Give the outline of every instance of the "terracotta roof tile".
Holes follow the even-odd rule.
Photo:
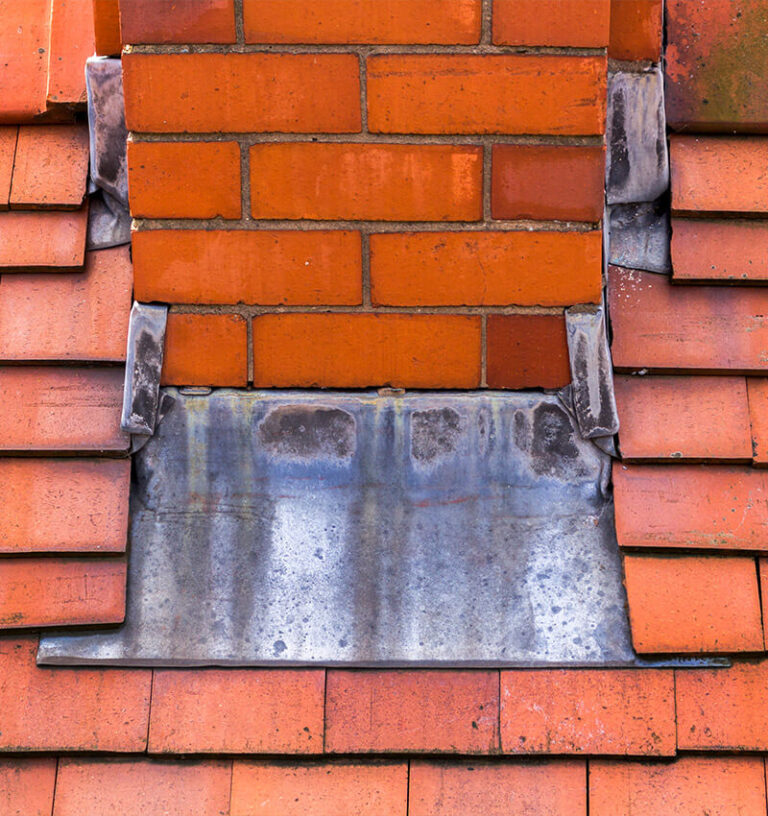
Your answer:
[[[747,378],[747,385],[754,461],[755,465],[764,466],[768,465],[768,378]]]
[[[86,103],[85,74],[84,67],[87,58],[93,54],[95,49],[94,37],[93,6],[92,0],[53,0],[51,13],[50,44],[48,68],[47,99],[48,105],[64,104],[73,105]]]
[[[633,644],[638,653],[679,653],[761,651],[764,647],[756,567],[754,559],[746,557],[648,556],[624,555],[624,569]]]
[[[683,282],[768,282],[768,222],[743,220],[709,220],[672,218],[672,237],[671,248],[674,279]]]
[[[12,759],[0,760],[0,812],[7,816],[50,816],[52,812],[57,763],[55,758],[35,758],[33,759]]]
[[[766,646],[766,650],[768,650],[768,558],[758,558],[758,573],[760,588],[760,593],[763,622],[764,639]]]
[[[13,172],[14,159],[17,141],[18,131],[18,127],[14,126],[0,126],[0,211],[9,209],[10,192]]]
[[[4,238],[0,244],[0,270],[12,270],[49,267],[62,268],[82,267],[84,262],[88,215],[87,204],[76,212],[14,212],[0,213],[0,231]]]

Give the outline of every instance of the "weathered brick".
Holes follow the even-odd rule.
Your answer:
[[[613,470],[617,538],[620,545],[625,547],[732,550],[768,550],[768,475],[749,467],[678,465],[671,469],[668,465],[629,465],[615,462]]]
[[[360,233],[350,231],[232,230],[155,230],[134,232],[133,237],[133,259],[136,299],[143,302],[160,301],[172,303],[295,305],[359,305],[362,301],[362,258]]]
[[[128,142],[128,168],[131,212],[135,217],[158,218],[210,218],[218,216],[229,219],[239,219],[241,214],[240,167],[240,146],[234,142]]]
[[[604,205],[605,147],[533,145],[494,145],[492,153],[491,205],[493,218],[580,221],[597,222],[602,218]]]
[[[247,385],[247,327],[244,319],[236,315],[208,315],[172,313],[168,315],[161,383],[167,385],[190,386],[222,386],[243,387]]]
[[[482,218],[482,148],[472,146],[386,144],[307,143],[257,144],[252,147],[250,158],[252,212],[254,219],[331,219],[433,221],[474,221]]]
[[[122,368],[3,367],[0,370],[0,402],[2,409],[0,427],[0,450],[35,451],[76,451],[127,450],[130,438],[120,430],[120,419],[124,373]]]
[[[743,377],[650,376],[646,377],[616,376],[615,391],[620,421],[619,442],[623,458],[631,460],[678,460],[682,459],[705,460],[750,461],[752,454],[746,383]]]
[[[753,461],[755,465],[762,466],[768,465],[768,378],[751,378],[747,379],[747,387],[751,430]]]
[[[94,52],[94,35],[93,0],[61,0],[52,3],[51,9],[47,95],[48,107],[60,105],[82,105],[86,103],[86,91],[84,66],[86,61]]]
[[[709,814],[713,816],[724,816],[737,813],[746,816],[762,816],[766,806],[764,773],[762,759],[757,757],[681,757],[673,763],[656,763],[591,761],[589,769],[589,813],[593,816],[631,816],[636,813],[651,814]]]
[[[0,232],[3,236],[0,246],[0,268],[4,271],[34,268],[81,268],[84,262],[88,216],[88,204],[74,212],[0,212]]]
[[[746,220],[728,220],[672,219],[672,248],[673,278],[682,282],[732,282],[751,281],[768,282],[768,226],[763,222],[753,222]]]
[[[757,577],[754,558],[743,557],[682,556],[678,557],[624,555],[624,569],[633,644],[638,653],[675,653],[763,651],[763,639]]]
[[[495,55],[397,55],[372,56],[367,60],[368,95],[368,124],[372,132],[397,133],[490,133],[588,135],[602,134],[605,128],[606,62],[604,57]]]
[[[481,357],[481,320],[479,316],[394,314],[275,314],[258,316],[253,320],[254,385],[258,387],[328,387],[351,388],[389,385],[408,388],[477,388],[480,383]]]
[[[748,287],[698,286],[674,286],[666,276],[610,266],[608,288],[609,307],[613,328],[612,349],[614,364],[618,369],[698,370],[723,373],[768,371],[768,289]]]
[[[481,30],[482,0],[408,0],[407,4],[399,0],[244,0],[244,21],[246,41],[253,43],[321,43],[418,44],[473,44],[479,42]]]
[[[9,209],[10,194],[13,172],[13,167],[18,134],[18,127],[14,126],[0,126],[0,212]]]
[[[612,59],[629,61],[648,60],[656,62],[660,61],[663,35],[664,0],[611,0],[611,18],[608,54]]]
[[[511,304],[550,306],[600,302],[602,286],[602,234],[598,232],[548,232],[515,231],[511,232],[430,232],[374,234],[370,236],[371,296],[374,305],[411,306],[492,305],[502,306]]]
[[[503,753],[522,754],[588,754],[673,756],[676,751],[676,739],[673,672],[669,670],[578,670],[527,670],[501,672],[501,744]]]
[[[0,458],[0,552],[12,554],[54,552],[123,552],[126,547],[130,477],[130,460]]]
[[[272,53],[222,54],[136,54],[123,56],[123,69],[127,125],[130,130],[161,133],[188,132],[208,133],[253,131],[350,133],[361,131],[361,118],[358,56],[351,54],[294,54]]]
[[[571,376],[564,317],[560,315],[538,315],[517,314],[513,315],[489,315],[487,319],[487,382],[491,388],[558,388],[567,385],[571,381]]]
[[[609,40],[611,7],[610,0],[494,0],[492,17],[493,27],[493,42],[500,45],[598,48],[607,46]]]
[[[171,3],[154,0],[120,0],[120,24],[122,40],[125,44],[165,43],[234,43],[236,39],[234,0],[175,0]]]
[[[235,761],[233,768],[231,816],[303,816],[308,813],[318,816],[343,816],[348,813],[357,816],[406,816],[408,789],[408,763],[391,763],[359,764],[347,762],[331,762],[309,765],[276,765],[261,761]]]
[[[90,669],[86,668],[38,667],[35,662],[38,637],[0,638],[0,748],[4,751],[87,751],[140,752],[145,750],[149,711],[151,670]]]
[[[95,48],[98,55],[110,56],[119,54],[121,50],[121,44],[119,14],[119,0],[93,0],[93,5],[95,36]]]
[[[586,816],[586,762],[568,759],[545,762],[530,762],[514,764],[483,761],[444,763],[415,760],[411,762],[409,804],[409,816],[462,816],[476,813],[488,816],[507,816],[513,812],[530,816]]]
[[[9,760],[0,760],[0,811],[6,816],[50,816],[52,811],[57,762],[55,758],[45,758],[23,759],[14,758]]]
[[[128,321],[132,298],[132,269],[128,246],[87,253],[85,269],[81,272],[41,274],[37,273],[6,275],[0,281],[0,361],[43,361],[66,360],[97,361],[121,361],[125,359]]]
[[[224,760],[199,762],[164,762],[145,759],[106,760],[63,758],[59,762],[53,816],[81,816],[85,813],[98,814],[119,814],[123,816],[147,816],[151,814],[172,814],[176,816],[200,816],[204,814],[228,814],[231,776],[231,761]]]
[[[326,704],[326,751],[333,753],[379,753],[384,752],[485,754],[499,750],[498,717],[498,673],[489,671],[354,671],[328,670]]]
[[[764,172],[768,159],[768,137],[741,138],[737,137],[705,137],[674,135],[670,138],[671,158],[672,213],[711,212],[715,213],[760,214],[768,212],[768,175]]]
[[[204,669],[200,670],[155,671],[154,675],[148,749],[150,753],[204,753],[313,754],[322,752],[325,673],[321,670],[227,670]]]

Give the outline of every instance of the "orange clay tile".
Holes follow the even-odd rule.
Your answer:
[[[425,314],[264,314],[253,319],[254,384],[258,387],[328,387],[353,388],[390,385],[407,388],[475,388],[479,386],[481,373],[481,318],[475,315]]]
[[[672,213],[691,213],[702,212],[748,214],[763,214],[768,212],[768,177],[764,171],[768,160],[768,137],[706,137],[673,135],[670,140],[670,152],[672,207]]]
[[[231,816],[303,816],[310,813],[314,816],[341,816],[348,813],[357,816],[406,816],[408,796],[408,766],[407,762],[393,763],[389,762],[358,764],[347,762],[331,762],[320,765],[272,764],[262,761],[236,761],[233,767]]]
[[[591,761],[589,769],[589,816],[633,816],[637,814],[695,814],[754,816],[763,816],[766,806],[763,760],[759,757],[680,757],[675,763],[658,763]]]
[[[633,643],[638,653],[680,653],[762,651],[763,647],[761,616],[755,560],[749,557],[683,556],[678,557],[625,555],[623,561]]]
[[[235,17],[235,0],[176,0],[172,3],[157,2],[157,0],[120,0],[120,18],[122,39],[125,44],[164,43],[232,43],[236,42]]]
[[[0,367],[0,451],[123,451],[128,448],[129,436],[120,430],[124,373],[122,368],[64,368],[36,367]]]
[[[490,388],[559,388],[569,384],[571,376],[564,317],[557,315],[519,315],[489,315],[487,319],[487,381]]]
[[[85,125],[38,125],[34,126],[22,126],[19,130],[10,200],[11,209],[77,209],[82,205],[86,192],[89,157],[89,141],[88,130]]]
[[[759,466],[768,466],[768,378],[749,378],[747,381],[748,397],[752,439],[753,463]]]
[[[0,279],[0,361],[42,361],[65,360],[96,361],[121,361],[125,359],[128,323],[127,317],[132,303],[132,270],[128,246],[87,253],[85,269],[81,272],[44,274],[38,273],[6,275]]]
[[[611,0],[610,44],[607,53],[612,59],[628,61],[647,60],[658,62],[660,58],[663,38],[663,26],[664,4],[663,0]]]
[[[768,282],[768,222],[743,220],[708,220],[676,218],[672,220],[672,239],[671,246],[673,270],[673,278],[682,282]]]
[[[148,747],[149,753],[238,753],[313,754],[323,752],[324,670],[231,670],[202,669],[198,670],[155,671]]]
[[[27,122],[46,110],[50,15],[50,0],[0,0],[0,20],[4,21],[0,29],[0,53],[2,57],[2,69],[0,73],[0,124]]]
[[[676,693],[678,728],[678,745],[681,750],[713,750],[768,751],[768,660],[762,660],[755,663],[735,663],[731,668],[683,670],[676,671]]]
[[[132,670],[38,667],[35,662],[38,642],[37,636],[0,639],[0,748],[5,751],[91,751],[140,752],[145,750],[151,685],[151,670]]]
[[[134,232],[132,246],[136,299],[143,302],[159,301],[172,303],[213,304],[316,305],[359,305],[362,301],[362,255],[360,234],[352,231],[230,230],[151,230]]]
[[[568,305],[600,301],[602,286],[602,234],[598,232],[547,232],[512,231],[508,232],[432,232],[376,234],[370,236],[371,296],[374,305],[413,306],[483,305]]]
[[[121,51],[121,44],[119,14],[119,0],[92,0],[94,20],[96,54],[107,56],[118,55]]]
[[[0,232],[3,236],[0,246],[0,270],[36,269],[49,267],[60,268],[82,267],[84,262],[88,213],[87,203],[80,210],[73,212],[10,212],[0,213]]]
[[[436,762],[417,760],[411,761],[408,816],[465,816],[469,814],[483,814],[487,816],[509,816],[518,814],[528,816],[586,816],[586,761],[562,760],[519,763],[492,763],[487,761],[459,762]]]
[[[0,458],[0,553],[13,554],[55,552],[123,552],[126,547],[130,477],[130,459],[74,459]]]
[[[578,669],[552,670],[527,669],[501,672],[501,744],[503,753],[522,754],[575,754],[646,755],[673,756],[676,751],[673,672],[668,670],[582,670]]]
[[[59,763],[53,816],[83,816],[87,814],[112,814],[122,816],[215,816],[228,814],[231,773],[231,762],[222,760],[201,762],[170,763],[143,759],[106,760],[92,759],[60,758]]]
[[[11,759],[0,760],[0,812],[7,816],[50,816],[52,812],[57,763],[56,758]]]
[[[53,558],[14,558],[0,559],[0,629],[41,626],[121,623],[125,618],[126,560],[121,558],[86,559],[57,557]]]
[[[758,558],[758,574],[760,586],[760,592],[763,622],[763,628],[764,642],[768,647],[768,626],[765,624],[768,619],[768,558]]]
[[[610,266],[608,292],[613,335],[612,349],[614,365],[617,369],[703,370],[720,372],[768,370],[768,289],[759,287],[673,286],[667,276]]]
[[[598,48],[608,45],[611,10],[610,0],[494,0],[492,19],[494,44],[521,46],[546,46]]]
[[[171,313],[168,317],[161,383],[167,385],[190,386],[221,386],[244,387],[248,382],[247,359],[247,328],[245,319],[237,315]]]
[[[18,132],[18,127],[14,126],[0,126],[0,211],[9,209],[10,190],[12,181],[13,168]]]
[[[399,671],[355,671],[329,670],[327,677],[326,706],[326,751],[333,753],[377,753],[388,752],[485,754],[499,750],[498,717],[498,674],[490,671],[437,671],[421,670]]]
[[[673,459],[748,461],[752,459],[749,412],[745,377],[705,377],[648,375],[644,376],[616,376],[615,391],[620,423],[619,444],[623,458],[631,460],[662,460]]]
[[[85,65],[87,58],[93,55],[95,49],[93,11],[93,0],[53,0],[51,16],[50,45],[48,68],[47,101],[49,105],[64,104],[71,105],[75,104],[86,105],[85,73]]]
[[[614,462],[613,473],[617,536],[620,546],[632,548],[665,548],[768,551],[768,475],[749,467],[685,465],[632,465]]]

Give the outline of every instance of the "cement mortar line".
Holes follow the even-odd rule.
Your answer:
[[[487,314],[482,314],[481,327],[481,372],[480,387],[483,388],[487,387]],[[537,312],[534,314],[541,314],[541,312]]]
[[[360,304],[355,306],[313,305],[276,305],[248,304],[241,302],[233,304],[167,303],[171,314],[228,315],[234,314],[249,319],[259,316],[277,314],[300,314],[399,315],[437,315],[480,316],[484,318],[490,315],[563,315],[566,308],[571,308],[573,304],[556,306],[522,305],[474,306],[461,305],[445,306],[377,306]]]
[[[625,61],[610,59],[608,61],[608,73],[647,73],[658,67],[660,64],[649,60],[633,61]]]
[[[492,29],[493,7],[493,0],[482,0],[481,23],[481,45],[492,45]]]
[[[133,219],[133,232],[166,230],[179,231],[293,231],[302,232],[319,231],[324,232],[347,231],[359,232],[369,235],[373,234],[435,232],[590,232],[602,230],[600,222],[509,220],[466,222],[432,222],[323,220],[276,220],[254,219],[249,217],[241,220],[213,219]]]
[[[245,45],[244,19],[243,0],[234,0],[235,24],[237,44],[241,47]]]

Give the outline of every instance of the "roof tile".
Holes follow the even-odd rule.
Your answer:
[[[12,212],[0,213],[0,232],[4,236],[0,245],[0,270],[7,271],[29,268],[81,268],[84,262],[88,216],[88,204],[74,212]]]
[[[682,282],[768,282],[768,222],[743,220],[711,220],[672,218],[672,237],[671,248],[673,268],[673,278]]]
[[[18,127],[14,126],[0,126],[0,211],[9,209],[10,192],[12,180],[14,160],[18,134]]]
[[[86,100],[85,75],[84,68],[87,58],[93,54],[95,50],[93,12],[93,0],[53,0],[52,5],[48,70],[47,104],[85,104]]]
[[[0,760],[0,812],[6,816],[51,816],[53,806],[54,790],[57,763],[55,758],[36,758],[32,759],[22,759]]]
[[[764,466],[768,465],[768,378],[747,378],[747,386],[753,450],[753,460],[755,465]]]

